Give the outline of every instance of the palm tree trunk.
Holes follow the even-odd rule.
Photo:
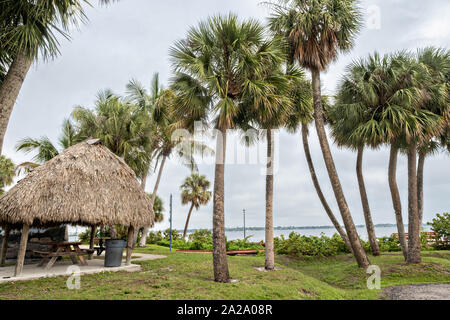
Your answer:
[[[24,52],[19,52],[9,68],[5,78],[1,84],[0,89],[0,155],[2,152],[3,143],[10,117],[15,103],[23,83],[32,63],[33,59],[26,56]]]
[[[400,244],[404,258],[407,259],[407,254],[408,250],[405,232],[402,215],[402,206],[396,178],[396,173],[398,153],[398,148],[391,145],[390,149],[390,153],[388,175],[389,185],[395,214],[398,234]]]
[[[424,152],[419,152],[418,162],[417,175],[417,182],[418,196],[417,194],[418,200],[418,205],[419,221],[419,225],[421,228],[423,221],[424,199],[423,194],[423,181],[424,167],[426,155]]]
[[[365,186],[362,167],[364,147],[359,147],[357,153],[357,160],[356,169],[359,188],[360,194],[364,215],[371,251],[374,256],[380,256],[380,250],[378,245],[373,222],[371,215],[369,203]]]
[[[334,226],[341,237],[350,251],[350,252],[354,252],[353,251],[352,247],[344,230],[341,226],[339,222],[336,218],[328,204],[322,191],[316,174],[310,151],[308,139],[308,128],[306,124],[302,124],[302,136],[303,146],[311,177],[312,181],[323,207],[331,221]]]
[[[185,239],[188,227],[188,226],[190,219],[192,211],[194,207],[194,203],[192,203],[188,213],[187,219],[186,221],[184,230],[183,235],[183,239]]]
[[[421,263],[420,240],[420,234],[419,217],[417,195],[418,195],[417,180],[417,165],[416,161],[417,155],[417,146],[413,141],[408,150],[408,234],[409,232],[407,262],[413,264]]]
[[[161,162],[156,182],[153,191],[151,199],[151,202],[152,208],[155,201],[157,192],[160,182],[165,163],[167,156],[164,155]],[[150,228],[148,226],[144,226],[142,236],[140,240],[139,246],[141,247],[145,247],[146,245],[146,241],[148,233]]]
[[[145,192],[146,185],[147,179],[147,173],[145,173],[141,180],[141,187],[144,192]],[[139,232],[139,228],[136,228],[134,232],[134,236],[133,249],[134,249],[137,243],[137,240]]]
[[[265,270],[274,270],[274,245],[273,222],[273,187],[274,181],[273,177],[274,163],[274,157],[273,153],[274,147],[273,143],[272,130],[268,128],[267,133],[267,165],[266,178],[266,208],[265,231]]]
[[[226,247],[225,227],[224,210],[224,179],[225,169],[226,147],[226,128],[221,128],[219,133],[217,131],[216,150],[215,177],[214,184],[213,207],[213,254],[214,280],[217,282],[229,282],[230,278],[227,260]]]
[[[321,99],[320,76],[320,72],[316,69],[312,69],[312,79],[314,108],[314,116],[316,129],[329,177],[338,205],[350,243],[353,249],[353,253],[357,262],[359,267],[367,268],[370,264],[367,256],[363,248],[353,220],[346,201],[338,175],[335,166],[326,134],[323,115]]]

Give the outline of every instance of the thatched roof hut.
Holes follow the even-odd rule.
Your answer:
[[[138,227],[153,225],[154,215],[149,197],[142,189],[134,173],[123,160],[101,144],[99,140],[88,140],[67,149],[59,155],[34,170],[0,198],[0,224],[21,227],[23,223],[36,227],[47,227],[65,223],[84,226],[117,224]]]
[[[64,224],[91,226],[91,247],[96,226],[119,224],[125,226],[129,226],[129,239],[135,228],[146,226],[152,226],[154,222],[154,215],[150,199],[141,187],[133,171],[123,160],[101,144],[100,140],[92,139],[80,143],[67,149],[56,157],[35,169],[0,198],[0,223],[8,233],[12,229],[22,229],[22,240],[21,247],[26,245],[29,227],[47,227]],[[24,258],[19,256],[25,252],[19,252],[18,263]],[[2,260],[4,257],[3,250],[4,242],[2,248]]]

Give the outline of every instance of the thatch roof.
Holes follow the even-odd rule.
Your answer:
[[[69,148],[56,157],[35,169],[0,198],[0,224],[7,224],[18,226],[24,223],[38,227],[43,227],[62,224],[85,225],[103,225],[120,224],[126,226],[131,225],[135,227],[152,226],[154,221],[154,215],[149,197],[142,189],[134,173],[123,160],[101,144],[100,140],[87,140]]]

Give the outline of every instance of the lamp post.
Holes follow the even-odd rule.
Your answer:
[[[245,209],[243,209],[243,218],[244,232],[244,240],[246,236],[245,218]]]

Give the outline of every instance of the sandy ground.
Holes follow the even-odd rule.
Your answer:
[[[394,286],[386,288],[382,292],[385,298],[389,300],[450,300],[450,284],[419,284],[415,285]]]

